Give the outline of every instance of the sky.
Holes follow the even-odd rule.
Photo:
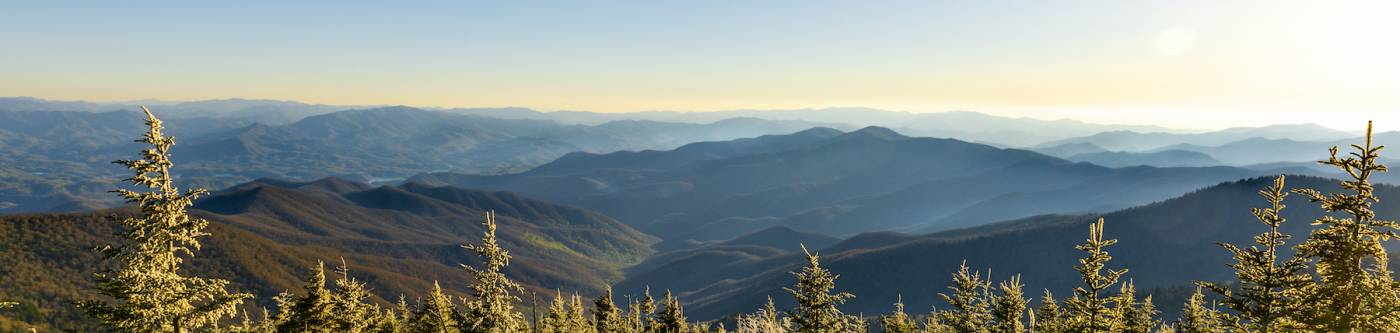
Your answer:
[[[1383,128],[1400,129],[1400,59],[1400,4],[1386,1],[697,1],[69,1],[0,1],[0,95],[88,101],[195,100],[239,97],[350,105],[403,105],[449,107],[523,106],[542,110],[638,111],[655,110],[691,111],[862,106],[917,112],[963,110],[1010,116],[1193,128],[1308,122],[1349,129],[1375,118]]]

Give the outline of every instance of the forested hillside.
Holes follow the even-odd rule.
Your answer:
[[[411,184],[395,187],[377,187],[331,178],[313,182],[293,183],[264,180],[240,185],[199,201],[190,214],[212,221],[201,254],[187,267],[195,273],[228,277],[234,288],[257,294],[256,305],[273,306],[272,298],[284,291],[301,289],[301,277],[314,261],[338,262],[343,257],[355,275],[376,292],[375,300],[388,305],[404,294],[411,299],[430,289],[437,279],[450,294],[464,295],[470,280],[456,265],[475,262],[459,245],[483,232],[478,222],[488,209],[497,211],[502,246],[519,256],[506,271],[539,295],[550,294],[556,287],[596,295],[607,285],[622,278],[621,268],[647,257],[654,239],[596,212],[547,203],[504,192],[486,192]],[[0,328],[23,322],[52,324],[57,328],[80,329],[92,323],[71,307],[70,302],[85,299],[85,291],[94,288],[89,276],[100,266],[93,248],[116,241],[112,234],[119,229],[105,216],[133,214],[131,210],[65,214],[0,216],[0,275],[0,298],[23,300],[17,311],[0,314]]]

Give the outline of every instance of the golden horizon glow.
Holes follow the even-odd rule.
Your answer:
[[[207,8],[169,3],[150,8],[54,9],[41,4],[0,4],[0,29],[34,25],[41,21],[87,23],[86,29],[63,26],[0,37],[0,44],[16,46],[0,58],[0,95],[65,100],[116,101],[144,99],[185,100],[236,98],[289,100],[331,105],[402,105],[444,107],[525,107],[542,110],[580,110],[606,112],[867,107],[916,112],[963,110],[1007,116],[1191,128],[1214,128],[1269,123],[1316,123],[1345,129],[1372,117],[1385,127],[1400,107],[1400,42],[1393,36],[1400,22],[1389,18],[1400,6],[1386,1],[1190,1],[1167,4],[1132,4],[1070,1],[1061,3],[1015,2],[980,4],[909,2],[883,3],[787,3],[757,4],[738,12],[719,5],[684,7],[656,4],[533,7],[495,4],[433,4],[415,8],[351,5],[329,12],[315,6],[284,8],[270,15],[254,8]],[[198,17],[197,10],[223,12],[228,18]],[[126,21],[128,12],[150,16],[149,21]]]

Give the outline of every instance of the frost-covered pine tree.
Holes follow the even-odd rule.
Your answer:
[[[553,300],[544,317],[542,318],[538,328],[538,332],[545,333],[566,333],[569,323],[569,315],[566,303],[560,291],[556,290],[556,296]]]
[[[648,286],[644,292],[644,296],[639,305],[640,319],[642,332],[652,332],[653,329],[659,325],[655,314],[657,310],[655,300],[651,294],[650,296],[650,289]]]
[[[1268,207],[1251,209],[1257,221],[1268,227],[1268,231],[1254,237],[1254,244],[1245,249],[1225,242],[1220,245],[1233,255],[1235,262],[1229,266],[1235,270],[1236,282],[1234,286],[1211,283],[1201,283],[1204,287],[1221,297],[1221,304],[1234,311],[1230,315],[1233,330],[1241,332],[1258,332],[1263,333],[1294,332],[1306,328],[1294,318],[1294,314],[1302,305],[1297,301],[1301,291],[1314,283],[1307,271],[1309,264],[1307,257],[1294,256],[1280,262],[1279,247],[1284,246],[1290,236],[1278,231],[1285,220],[1280,214],[1286,206],[1282,203],[1289,193],[1285,188],[1285,177],[1280,175],[1267,187],[1259,191],[1259,195],[1269,203]]]
[[[1174,326],[1177,333],[1221,333],[1226,332],[1225,327],[1220,313],[1214,309],[1206,306],[1204,294],[1199,286],[1194,294],[1188,298],[1182,311],[1181,317],[1179,318]]]
[[[377,322],[385,320],[376,306],[366,303],[371,296],[366,284],[350,277],[348,266],[342,257],[341,264],[336,270],[338,276],[334,283],[336,288],[332,297],[332,307],[336,315],[333,317],[332,324],[336,332],[349,333],[355,333],[368,332]]]
[[[407,333],[407,328],[405,322],[407,319],[400,315],[396,309],[385,309],[381,312],[376,306],[375,313],[375,319],[368,332],[379,333]]]
[[[413,333],[459,333],[459,324],[456,320],[455,307],[452,301],[442,290],[439,284],[435,281],[433,289],[425,300],[421,301],[416,312],[409,323],[409,331]]]
[[[597,332],[590,319],[585,314],[585,310],[582,297],[577,292],[571,298],[568,309],[568,321],[567,332]]]
[[[263,320],[260,324],[263,326],[271,327],[270,331],[275,331],[275,329],[290,320],[292,309],[297,301],[297,295],[284,291],[273,297],[273,300],[277,310],[274,314],[263,307]]]
[[[1154,333],[1161,324],[1158,318],[1159,312],[1153,302],[1151,295],[1146,296],[1142,302],[1137,301],[1135,287],[1131,280],[1121,286],[1119,294],[1115,300],[1117,315],[1122,320],[1123,326],[1122,333]]]
[[[922,331],[918,331],[921,333],[949,333],[954,332],[951,326],[949,326],[939,317],[939,311],[935,306],[925,318]]]
[[[1008,281],[1001,282],[998,286],[999,294],[990,294],[991,315],[994,325],[990,330],[994,333],[1024,333],[1026,329],[1023,319],[1026,314],[1029,301],[1023,294],[1023,286],[1020,281],[1020,275],[1015,275]]]
[[[1342,192],[1326,194],[1314,189],[1298,189],[1293,191],[1317,203],[1329,214],[1314,221],[1313,224],[1323,226],[1312,231],[1308,238],[1297,247],[1298,255],[1314,259],[1318,283],[1307,288],[1303,301],[1307,304],[1298,314],[1313,330],[1331,332],[1400,332],[1400,287],[1393,279],[1384,243],[1396,237],[1399,226],[1395,221],[1378,219],[1371,206],[1379,201],[1369,180],[1373,174],[1388,171],[1387,167],[1379,163],[1379,152],[1384,146],[1373,146],[1371,125],[1369,121],[1364,145],[1352,145],[1355,151],[1339,158],[1337,146],[1330,149],[1330,159],[1319,162],[1338,168],[1350,178],[1341,182]]]
[[[770,296],[765,306],[754,313],[745,315],[740,315],[736,321],[735,333],[788,333],[791,329],[791,325],[787,318],[779,318],[780,314],[775,305],[772,298]]]
[[[1127,269],[1115,270],[1105,268],[1112,258],[1104,248],[1116,244],[1117,239],[1103,239],[1104,220],[1101,218],[1090,226],[1090,236],[1084,244],[1079,245],[1075,248],[1086,253],[1087,257],[1080,259],[1080,264],[1075,266],[1085,285],[1074,288],[1075,296],[1065,301],[1066,318],[1072,331],[1101,332],[1119,332],[1122,328],[1121,320],[1114,310],[1114,297],[1103,293],[1117,284],[1120,278],[1127,273]]]
[[[624,315],[624,329],[628,332],[645,332],[644,326],[644,322],[649,315],[644,315],[641,310],[641,305],[638,300],[630,296],[627,297],[628,303],[627,309]]]
[[[390,309],[386,309],[385,314],[388,318],[382,321],[377,329],[377,333],[404,333],[409,332],[409,325],[413,314],[409,307],[405,296],[401,294],[397,302]]]
[[[334,296],[325,286],[324,264],[319,261],[312,267],[312,271],[305,284],[306,294],[296,299],[290,308],[285,308],[287,320],[277,327],[279,332],[338,332],[332,325],[338,315],[334,307]]]
[[[227,327],[215,328],[210,329],[211,332],[236,332],[240,333],[247,332],[261,332],[259,325],[248,313],[246,309],[240,309],[240,314],[235,319],[238,323]]]
[[[468,244],[463,247],[478,255],[482,261],[482,268],[477,268],[466,265],[462,265],[475,277],[476,283],[471,286],[473,299],[465,303],[465,322],[460,323],[464,332],[499,333],[507,333],[524,332],[530,330],[523,314],[515,311],[512,304],[521,300],[515,293],[524,293],[524,288],[504,275],[502,269],[509,265],[510,256],[508,252],[499,246],[495,233],[497,228],[494,211],[487,211],[483,226],[485,230],[481,245]]]
[[[665,302],[663,308],[657,317],[658,326],[652,330],[659,333],[683,333],[687,332],[688,323],[683,311],[683,308],[678,299],[673,296],[671,291],[667,290],[664,298]]]
[[[965,261],[953,275],[953,284],[949,287],[951,294],[938,294],[949,305],[948,309],[937,314],[944,324],[951,328],[953,332],[962,333],[988,333],[992,325],[992,316],[987,293],[989,282],[983,280],[980,273],[971,271]]]
[[[832,293],[839,275],[835,275],[820,266],[819,256],[809,251],[803,246],[801,247],[808,261],[808,265],[797,271],[791,273],[798,280],[793,288],[784,288],[796,301],[798,307],[787,312],[787,316],[792,321],[794,333],[842,333],[856,331],[864,331],[864,324],[860,318],[844,314],[838,307],[855,296],[846,292]]]
[[[888,333],[918,333],[922,330],[918,325],[905,311],[905,305],[902,301],[902,295],[897,298],[896,304],[894,302],[895,310],[889,315],[881,316],[880,321],[883,332]]]
[[[1031,322],[1031,332],[1040,333],[1057,333],[1068,332],[1069,328],[1064,311],[1060,306],[1058,302],[1049,290],[1045,290],[1041,298],[1041,304],[1030,314]]]
[[[596,333],[624,333],[624,325],[621,310],[614,304],[612,289],[609,287],[604,295],[594,301],[593,322]]]
[[[115,189],[127,202],[139,205],[140,215],[120,219],[122,244],[101,249],[105,261],[116,267],[96,273],[98,292],[111,300],[92,300],[80,302],[78,307],[114,331],[125,332],[185,332],[215,325],[221,319],[236,316],[239,305],[251,294],[229,292],[227,280],[185,276],[179,272],[182,262],[200,248],[198,237],[208,235],[203,231],[209,222],[189,215],[187,209],[195,199],[207,193],[204,189],[193,189],[182,192],[174,185],[170,150],[175,143],[174,138],[164,135],[162,122],[143,106],[148,130],[139,141],[150,146],[142,151],[140,159],[115,161],[134,173],[127,181],[139,190]]]

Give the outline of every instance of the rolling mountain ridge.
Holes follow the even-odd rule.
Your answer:
[[[302,290],[301,278],[317,259],[335,267],[344,259],[353,273],[383,297],[407,296],[410,300],[425,294],[436,280],[454,294],[463,295],[472,276],[458,265],[476,260],[461,245],[481,239],[481,222],[487,209],[497,212],[499,242],[514,256],[506,273],[540,295],[558,288],[596,294],[623,277],[621,269],[650,256],[655,239],[596,212],[548,203],[506,192],[490,192],[412,184],[397,186],[375,186],[333,178],[310,182],[259,180],[226,189],[198,202],[190,212],[211,222],[198,255],[186,268],[190,273],[230,279],[234,289],[256,293],[258,305],[269,306],[278,292]],[[92,248],[113,243],[114,224],[106,216],[130,214],[128,209],[84,213],[0,215],[0,292],[7,299],[18,299],[35,306],[49,317],[26,319],[30,322],[68,323],[78,330],[91,322],[69,305],[94,287],[89,274],[98,270],[100,260]],[[398,299],[376,299],[383,305]]]
[[[1194,167],[1172,168],[1140,167],[1110,168],[1087,163],[1076,163],[1025,150],[1007,149],[949,139],[907,137],[887,128],[871,127],[845,133],[822,129],[725,142],[696,143],[668,151],[624,152],[605,154],[573,154],[523,173],[502,175],[426,174],[413,177],[410,182],[477,188],[507,190],[597,210],[647,232],[671,241],[727,239],[774,226],[838,236],[884,230],[942,230],[1048,213],[1103,212],[1162,200],[1224,181],[1269,174],[1265,171],[1228,167]]]
[[[318,113],[293,122],[271,126],[254,117],[236,118],[222,114],[200,113],[208,116],[169,117],[167,125],[180,142],[172,159],[182,167],[181,182],[211,188],[221,188],[263,177],[304,180],[334,176],[365,182],[394,182],[422,172],[443,171],[495,173],[531,168],[572,152],[609,152],[621,150],[666,149],[697,141],[725,140],[769,134],[795,132],[817,124],[796,121],[780,122],[755,119],[729,119],[705,124],[620,121],[591,126],[562,124],[547,120],[510,120],[400,107]],[[0,105],[0,213],[45,211],[86,210],[120,205],[103,191],[115,186],[123,171],[107,162],[127,157],[140,147],[130,141],[142,129],[144,116],[136,111],[87,112],[39,111],[7,111]],[[156,114],[163,117],[180,112],[157,109]]]
[[[1108,249],[1114,258],[1109,268],[1129,268],[1127,277],[1142,291],[1188,285],[1194,281],[1225,281],[1233,278],[1233,272],[1225,265],[1231,261],[1230,254],[1216,245],[1217,241],[1248,245],[1254,235],[1268,230],[1250,216],[1250,208],[1266,204],[1254,193],[1273,180],[1267,177],[1222,183],[1169,200],[1098,215],[1047,215],[923,235],[876,233],[858,235],[821,250],[823,266],[840,275],[836,289],[858,295],[842,309],[854,313],[884,313],[899,295],[910,309],[926,309],[942,303],[937,294],[945,291],[951,275],[964,260],[975,269],[990,272],[994,280],[1003,280],[1019,273],[1029,294],[1045,289],[1066,296],[1070,288],[1083,282],[1072,268],[1083,254],[1073,248],[1086,236],[1089,223],[1101,216],[1107,221],[1106,236],[1120,241]],[[790,305],[781,288],[792,284],[789,272],[805,262],[799,252],[720,256],[726,252],[712,251],[708,260],[679,260],[634,274],[619,284],[618,292],[628,293],[639,287],[666,288],[674,291],[688,303],[688,314],[698,318],[714,318],[756,309],[772,295],[781,307]],[[1322,214],[1316,205],[1297,195],[1288,198],[1283,231],[1294,236],[1288,246],[1298,243],[1312,227],[1309,222]],[[1374,208],[1381,218],[1400,216],[1400,205],[1385,199],[1400,196],[1400,187],[1379,184],[1376,192],[1383,200]],[[1288,177],[1288,188],[1314,188],[1325,191],[1339,190],[1336,180],[1302,176]],[[718,270],[703,269],[704,274],[686,274],[706,266],[725,267]],[[1179,304],[1158,304],[1170,310]],[[671,252],[656,257],[675,256]]]

